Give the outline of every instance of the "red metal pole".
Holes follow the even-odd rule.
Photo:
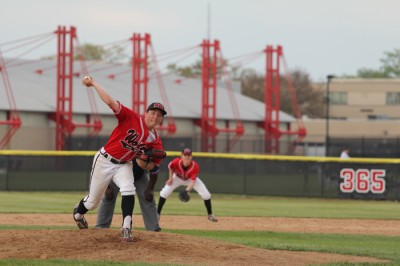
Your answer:
[[[203,53],[202,54],[202,101],[201,126],[201,151],[206,152],[215,152],[216,148],[216,135],[218,134],[218,130],[216,126],[216,86],[218,54],[217,53],[219,49],[219,41],[215,40],[213,45],[209,40],[204,40],[202,46]]]
[[[56,120],[55,118],[56,124],[56,150],[63,150],[64,146],[64,137],[62,123],[62,113],[61,115],[63,105],[62,103],[63,87],[62,78],[63,68],[63,64],[62,51],[64,50],[65,42],[65,27],[59,26],[56,32],[57,34],[57,71],[56,84],[57,88],[56,103]]]
[[[150,34],[145,34],[142,38],[140,34],[135,33],[131,39],[133,44],[132,57],[132,109],[139,114],[144,115],[147,105],[148,78],[148,50],[150,43]]]
[[[133,44],[132,57],[132,109],[139,114],[144,115],[147,109],[148,93],[148,86],[149,76],[148,72],[149,56],[149,49],[150,47],[153,55],[152,61],[160,91],[163,104],[166,106],[168,114],[167,118],[168,122],[167,126],[159,125],[156,130],[167,130],[169,134],[173,135],[176,131],[176,126],[172,114],[169,103],[162,80],[160,71],[158,66],[153,47],[151,43],[151,38],[150,34],[146,34],[142,37],[138,34],[134,34],[131,39]]]
[[[64,150],[65,146],[65,138],[67,134],[71,134],[73,131],[75,126],[72,120],[72,96],[73,62],[73,40],[76,36],[76,29],[72,26],[69,32],[65,27],[59,26],[57,32],[56,30],[58,40],[57,47],[57,71],[56,75],[57,85],[56,124],[56,150]]]
[[[280,147],[279,148],[280,131],[279,127],[280,121],[279,113],[280,109],[280,60],[282,53],[282,47],[278,46],[276,50],[271,46],[267,46],[265,50],[266,54],[266,64],[265,87],[265,117],[264,128],[265,152],[278,154]]]
[[[293,144],[288,146],[287,154],[292,154],[296,145],[306,136],[306,130],[301,119],[301,114],[299,105],[297,101],[297,96],[288,72],[286,62],[284,59],[282,46],[277,46],[276,50],[272,46],[268,46],[265,50],[266,54],[266,65],[265,88],[265,120],[264,124],[265,136],[265,152],[278,154],[280,151],[280,137],[283,135],[297,135],[297,137]],[[286,130],[280,130],[280,79],[281,81],[280,72],[280,63],[283,59],[283,65],[285,69],[288,88],[292,102],[292,107],[294,111],[297,121],[299,127],[297,131],[292,131],[290,127]]]
[[[273,122],[273,126],[274,130],[273,135],[273,151],[275,154],[279,154],[280,150],[280,95],[280,89],[281,85],[280,78],[280,62],[282,54],[282,47],[278,45],[275,51],[276,54],[275,59],[275,63],[276,67],[274,70],[274,80],[275,80],[273,88],[274,96],[274,103],[273,107],[275,116],[274,115]]]
[[[16,104],[14,96],[12,92],[11,83],[9,79],[7,69],[1,51],[0,52],[0,71],[2,75],[5,88],[8,101],[10,106],[10,110],[7,114],[7,120],[3,121],[0,121],[0,125],[8,125],[9,127],[6,133],[0,141],[0,149],[4,148],[10,141],[12,137],[20,127],[22,123],[16,108]]]
[[[273,50],[272,46],[267,46],[265,51],[266,53],[266,63],[265,86],[265,94],[264,98],[265,106],[265,113],[264,130],[265,152],[269,154],[272,150],[272,122],[272,56]]]

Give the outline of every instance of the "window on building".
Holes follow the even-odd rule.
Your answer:
[[[331,104],[338,105],[347,105],[347,92],[330,92],[330,100]]]
[[[400,93],[398,92],[387,92],[386,95],[386,104],[389,105],[400,105]]]

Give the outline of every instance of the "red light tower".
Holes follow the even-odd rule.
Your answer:
[[[263,124],[265,141],[265,153],[270,154],[279,154],[280,150],[280,137],[283,135],[297,135],[296,139],[293,144],[288,146],[288,152],[289,154],[293,152],[296,144],[300,142],[306,136],[306,130],[302,121],[301,114],[295,91],[287,69],[286,61],[284,59],[282,46],[278,46],[275,48],[269,45],[264,51],[266,55],[265,93],[265,120]],[[289,129],[285,130],[280,130],[280,87],[281,83],[280,72],[280,63],[283,59],[284,67],[286,68],[288,88],[291,98],[292,107],[294,111],[294,115],[297,119],[298,129],[295,131]]]
[[[217,39],[213,43],[208,40],[203,40],[202,47],[202,108],[200,124],[201,128],[201,151],[206,152],[216,152],[216,136],[220,133],[234,133],[235,135],[228,142],[226,149],[227,153],[244,133],[244,128],[242,122],[240,121],[238,108],[236,104],[232,90],[229,90],[229,98],[231,102],[234,116],[235,116],[236,128],[229,128],[229,122],[227,122],[225,128],[217,128],[216,124],[217,82],[218,60],[221,59],[221,66],[224,66],[223,60],[220,49],[220,44]]]
[[[147,104],[149,74],[148,76],[149,50],[150,47],[152,51],[152,61],[160,91],[162,101],[167,109],[168,115],[166,118],[168,124],[158,126],[157,129],[161,131],[165,130],[168,134],[173,135],[176,131],[176,127],[165,89],[155,55],[153,47],[152,47],[150,34],[144,34],[143,38],[140,34],[133,34],[133,37],[130,39],[133,43],[132,70],[132,107],[134,111],[142,115],[146,112]]]
[[[146,111],[147,105],[148,79],[148,50],[150,43],[150,34],[145,34],[142,38],[140,34],[135,33],[131,39],[133,43],[132,72],[132,109],[136,112],[143,115]]]
[[[4,148],[8,144],[12,137],[20,127],[22,123],[17,110],[15,101],[7,71],[6,67],[1,51],[0,52],[0,71],[2,75],[8,101],[10,108],[9,112],[7,112],[7,120],[3,121],[0,121],[0,125],[8,125],[9,127],[6,133],[0,141],[0,149]]]
[[[89,116],[87,123],[74,124],[72,117],[73,89],[73,80],[74,74],[73,70],[74,50],[74,41],[77,40],[76,28],[71,26],[69,30],[65,27],[59,26],[56,32],[57,36],[57,71],[56,69],[57,96],[55,119],[52,115],[50,118],[55,120],[56,124],[56,150],[65,150],[65,138],[67,135],[71,135],[75,128],[76,127],[82,127],[93,128],[93,131],[91,135],[97,134],[102,128],[102,124],[100,116],[96,113],[91,114],[95,116],[92,124],[90,120]],[[89,93],[89,99],[92,112],[96,112],[97,108],[92,94]]]
[[[219,41],[215,40],[213,44],[208,40],[204,40],[202,46],[202,54],[203,58],[202,65],[202,100],[201,125],[201,151],[206,152],[211,151],[215,151],[216,147],[216,143],[215,138],[218,133],[218,129],[216,127],[216,88],[217,66],[217,52],[219,49]]]

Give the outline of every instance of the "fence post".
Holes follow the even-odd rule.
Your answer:
[[[244,168],[243,181],[243,195],[246,196],[247,190],[247,161],[245,158],[244,162],[244,166],[243,170]]]
[[[365,141],[364,136],[362,136],[361,141],[361,147],[362,157],[365,157],[365,149],[364,144],[365,146]]]
[[[400,195],[399,190],[397,184],[398,183],[397,178],[398,177],[400,173],[399,174],[399,170],[400,168],[398,163],[396,166],[396,174],[392,183],[392,186],[394,186],[395,196],[395,200],[398,201],[399,201],[399,193]],[[395,184],[397,185],[394,185]]]
[[[9,189],[9,156],[5,156],[6,160],[5,161],[5,191],[8,191]]]
[[[326,174],[328,172],[325,163],[321,163],[322,167],[323,171],[322,169],[321,182],[321,197],[324,198],[324,189]]]
[[[308,162],[305,162],[304,180],[303,191],[303,197],[305,197],[308,193]]]

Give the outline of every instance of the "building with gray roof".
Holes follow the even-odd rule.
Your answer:
[[[55,150],[55,122],[49,118],[56,110],[56,62],[52,60],[14,60],[8,63],[6,58],[7,71],[17,107],[23,124],[8,144],[7,149],[48,150]],[[155,74],[150,74],[148,86],[148,104],[152,102],[163,102],[167,109],[168,115],[173,117],[177,128],[176,133],[163,139],[175,139],[177,143],[182,143],[179,139],[190,140],[190,144],[195,151],[202,130],[194,123],[201,118],[201,104],[202,98],[201,80],[179,77],[173,74],[162,75],[162,79],[157,79]],[[110,95],[128,107],[132,107],[132,82],[130,66],[124,65],[113,65],[96,62],[86,62],[89,72],[107,91]],[[89,100],[88,93],[94,93],[98,112],[101,116],[104,125],[98,137],[107,138],[117,123],[111,111],[101,100],[95,92],[81,84],[81,76],[77,74],[73,79],[73,117],[75,123],[83,123],[92,112]],[[263,152],[247,146],[243,143],[263,139],[264,130],[257,125],[264,121],[265,104],[236,92],[233,92],[245,130],[241,145],[234,149],[239,152]],[[217,127],[224,127],[228,121],[234,127],[235,117],[226,87],[218,85],[217,92]],[[3,83],[0,87],[0,120],[4,121],[10,107]],[[283,128],[295,121],[294,117],[280,111],[280,118]],[[72,135],[74,137],[83,137],[88,135],[91,129],[83,128],[76,128]],[[81,63],[76,60],[73,73],[81,73]],[[217,137],[221,142],[226,143],[227,135],[220,133]],[[6,133],[7,126],[1,125],[0,130],[0,138]],[[168,99],[161,98],[163,87]],[[181,146],[174,148],[170,145],[169,150],[180,150]],[[224,148],[218,146],[217,151],[221,152]],[[109,79],[110,74],[116,75]],[[160,80],[164,86],[160,86]]]

